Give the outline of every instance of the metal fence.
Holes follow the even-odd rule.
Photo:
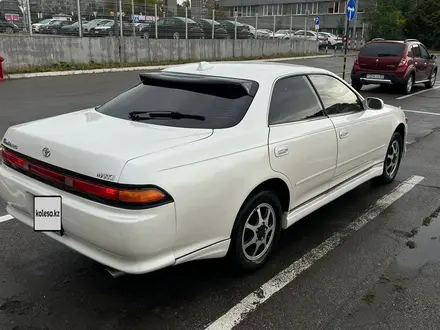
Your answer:
[[[167,2],[167,6],[158,0],[2,0],[0,4],[0,32],[15,33],[23,35],[54,36],[105,37],[109,36],[126,37],[139,37],[147,39],[283,39],[297,38],[293,34],[298,30],[314,31],[314,21],[312,16],[304,18],[296,15],[270,16],[263,16],[259,17],[257,12],[254,17],[233,17],[234,13],[227,9],[218,8],[216,0],[194,0],[190,2],[186,0],[180,4]]]

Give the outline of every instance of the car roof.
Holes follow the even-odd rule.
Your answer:
[[[193,63],[170,67],[162,71],[171,72],[206,75],[221,77],[227,77],[231,78],[253,80],[259,83],[270,81],[271,82],[283,76],[289,75],[323,73],[335,75],[326,70],[308,66],[284,63],[277,63],[253,61],[254,62],[212,62],[204,65],[209,68],[201,71],[197,70],[201,62]]]

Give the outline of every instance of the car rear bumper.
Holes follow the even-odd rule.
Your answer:
[[[354,81],[359,81],[363,84],[367,85],[368,84],[379,84],[400,85],[404,85],[406,82],[406,76],[404,77],[400,77],[394,74],[379,72],[372,72],[363,71],[355,73],[351,72],[351,80]],[[382,75],[384,79],[380,78],[370,78],[367,76],[371,74],[372,75]]]
[[[64,231],[63,235],[52,232],[43,232],[48,236],[70,248],[102,264],[127,273],[137,274],[150,272],[174,264],[175,260],[173,250],[176,229],[175,210],[173,203],[145,210],[127,210],[108,206],[79,197],[50,186],[28,177],[4,165],[0,165],[0,197],[6,201],[7,205],[6,209],[8,213],[21,222],[33,228],[33,195],[57,195],[62,196],[62,226]]]

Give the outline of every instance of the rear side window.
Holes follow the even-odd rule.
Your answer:
[[[414,45],[413,47],[412,45],[412,50],[413,56],[419,58],[421,57],[421,53],[420,49],[418,45]]]
[[[204,121],[189,119],[157,118],[141,121],[150,124],[174,127],[220,129],[232,127],[238,124],[244,117],[253,100],[253,96],[246,94],[235,85],[219,84],[213,84],[203,87],[182,83],[177,79],[174,84],[161,80],[157,83],[146,84],[142,83],[127,91],[97,108],[98,112],[118,118],[130,120],[130,111],[161,111],[180,112],[185,114],[202,116],[206,117]],[[258,83],[249,81],[252,86],[258,88]]]
[[[322,107],[317,96],[313,90],[311,85],[305,76],[295,76],[281,79],[276,82],[271,99],[269,114],[269,125],[273,125],[286,123],[315,118],[319,118],[324,116]]]
[[[361,49],[359,54],[360,56],[377,57],[400,57],[403,55],[405,48],[405,44],[393,43],[368,43]]]

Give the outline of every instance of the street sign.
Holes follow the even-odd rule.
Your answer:
[[[139,19],[140,20],[138,15],[135,15],[134,18],[134,23],[139,23]]]
[[[318,31],[319,29],[319,24],[315,24],[315,31]]]
[[[356,7],[355,0],[349,0],[347,1],[346,10],[346,15],[348,19],[348,21],[352,21],[355,18],[356,14]]]
[[[320,16],[316,16],[315,19],[315,25],[318,25],[319,27],[320,21]]]

